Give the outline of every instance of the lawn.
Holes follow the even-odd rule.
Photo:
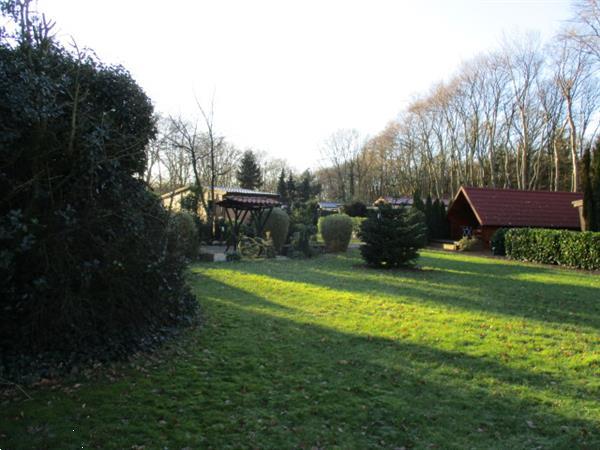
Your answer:
[[[150,357],[141,356],[131,363],[96,369],[90,373],[74,375],[59,384],[26,389],[32,400],[4,400],[0,414],[0,448],[216,448],[513,448],[600,448],[600,276],[584,273],[464,255],[425,251],[419,261],[422,270],[377,271],[363,267],[357,250],[347,254],[314,259],[221,264],[199,264],[191,267],[190,278],[203,309],[204,324]]]

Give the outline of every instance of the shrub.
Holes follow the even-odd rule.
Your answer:
[[[395,209],[386,204],[381,204],[375,212],[363,222],[359,235],[364,243],[360,249],[363,257],[368,265],[381,268],[388,268],[413,265],[418,255],[418,250],[426,245],[426,231],[425,218],[423,213],[413,208],[409,209],[403,207]]]
[[[505,236],[506,255],[512,259],[548,264],[555,264],[590,270],[600,270],[600,232],[579,232],[563,230],[516,228],[508,230]]]
[[[493,254],[499,256],[506,256],[505,241],[505,235],[509,228],[500,228],[495,231],[490,240],[491,248]]]
[[[111,357],[125,354],[176,325],[191,320],[197,303],[185,285],[185,259],[176,249],[169,226],[170,218],[157,196],[150,192],[142,180],[146,162],[145,148],[155,132],[152,103],[124,68],[105,65],[88,55],[75,55],[55,43],[42,32],[31,35],[31,30],[44,26],[33,17],[20,21],[16,2],[15,23],[28,24],[13,41],[0,32],[0,190],[0,337],[0,366],[35,355],[53,353],[67,365],[72,358]]]
[[[265,225],[265,232],[269,232],[276,252],[280,252],[287,239],[290,223],[290,219],[287,213],[282,208],[274,208],[271,212]]]
[[[352,234],[352,220],[347,214],[335,214],[320,218],[318,225],[319,231],[325,243],[326,250],[330,252],[343,252],[347,250]]]
[[[290,239],[291,251],[289,256],[296,257],[304,257],[309,258],[314,256],[319,253],[315,245],[315,240],[316,228],[314,225],[298,224],[294,226],[295,231],[292,234]]]
[[[480,245],[480,241],[477,239],[478,238],[465,236],[466,237],[461,238],[458,243],[458,249],[461,251],[473,251],[477,249]]]
[[[194,259],[198,256],[200,243],[197,219],[194,215],[187,211],[182,210],[171,215],[170,228],[170,233],[173,235],[171,240],[174,244],[174,250],[189,259]]]
[[[347,215],[351,217],[366,217],[367,213],[367,206],[363,203],[359,201],[354,201],[354,202],[343,205],[343,212]]]

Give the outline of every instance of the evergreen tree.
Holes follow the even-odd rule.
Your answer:
[[[593,158],[591,162],[591,170],[590,172],[592,197],[593,219],[593,227],[590,228],[591,231],[600,231],[600,138],[598,138],[595,144],[593,154]]]
[[[450,237],[450,230],[448,221],[446,208],[444,202],[440,199],[438,209],[439,231],[439,235],[438,237],[442,239],[446,239]]]
[[[287,185],[285,179],[285,171],[283,168],[282,170],[279,177],[277,187],[277,193],[279,194],[281,202],[285,204],[287,204],[289,200],[288,196]]]
[[[290,171],[287,182],[286,183],[286,187],[288,196],[288,200],[290,204],[296,201],[297,199],[297,189],[296,184],[291,171]]]
[[[412,207],[422,212],[425,212],[425,205],[421,197],[421,194],[418,190],[413,193],[413,202]]]
[[[427,236],[428,240],[433,239],[434,217],[433,206],[432,199],[430,194],[428,194],[425,204],[425,214],[427,230]]]
[[[254,154],[251,150],[247,150],[243,154],[238,171],[237,170],[236,177],[241,188],[253,190],[259,188],[262,184],[262,175]]]
[[[308,201],[311,197],[311,177],[310,173],[307,169],[302,175],[300,183],[298,187],[298,200],[302,202]]]
[[[418,255],[418,250],[426,245],[426,233],[425,218],[423,213],[413,208],[392,208],[389,204],[383,203],[378,206],[378,210],[362,223],[359,235],[364,243],[360,249],[362,255],[368,265],[380,268],[388,268],[413,265]]]
[[[582,176],[583,198],[583,214],[584,230],[591,230],[595,228],[595,224],[596,218],[594,200],[594,194],[592,190],[591,169],[591,161],[590,148],[586,147],[582,160],[583,170]]]
[[[321,185],[315,182],[314,177],[308,169],[302,175],[301,181],[297,188],[298,200],[302,202],[306,202],[316,197],[320,194],[321,190]]]

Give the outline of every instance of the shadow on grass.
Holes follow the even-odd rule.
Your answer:
[[[337,256],[332,267],[331,257],[326,262],[315,260],[312,264],[302,267],[302,271],[292,270],[285,264],[269,263],[268,274],[260,264],[245,264],[234,269],[241,272],[272,277],[285,281],[299,281],[333,289],[366,294],[375,292],[390,295],[396,295],[468,310],[474,310],[537,320],[561,326],[566,323],[600,329],[600,287],[584,286],[568,278],[572,276],[576,280],[585,279],[594,275],[558,271],[547,268],[486,260],[482,263],[449,258],[439,258],[430,255],[422,256],[419,262],[426,269],[421,271],[403,270],[384,271],[359,267],[360,258],[345,255]],[[543,281],[524,279],[528,277],[543,277]],[[560,282],[553,282],[551,278],[560,278]]]
[[[213,350],[224,357],[230,353],[227,346],[231,345],[238,350],[233,364],[249,368],[257,365],[246,361],[261,361],[262,371],[235,374],[229,381],[234,389],[237,380],[257,379],[256,392],[233,395],[238,415],[252,414],[256,408],[268,409],[287,427],[299,429],[294,446],[315,444],[360,447],[426,446],[432,444],[447,448],[473,447],[530,448],[539,446],[557,448],[593,448],[599,441],[598,422],[577,418],[577,409],[593,409],[598,406],[587,392],[562,380],[509,367],[494,360],[402,341],[351,334],[282,316],[279,308],[269,310],[273,303],[259,296],[206,277],[202,283],[211,293],[211,309],[226,308],[233,316],[237,327],[219,338],[219,345]],[[223,436],[211,444],[225,444],[228,436]],[[268,445],[268,441],[256,441],[257,446]]]

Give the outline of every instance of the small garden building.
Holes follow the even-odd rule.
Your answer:
[[[461,187],[454,199],[448,211],[451,236],[454,239],[472,235],[481,238],[485,245],[489,246],[491,237],[498,228],[530,227],[580,230],[580,220],[578,212],[571,203],[582,198],[582,194],[569,192],[533,191],[506,189]]]
[[[254,204],[261,203],[279,206],[279,195],[276,193],[258,191],[234,187],[229,187],[215,186],[214,190],[216,206],[216,217],[227,219],[229,213],[233,213],[233,211],[226,211],[227,208],[220,203],[225,199],[231,200],[235,199],[239,200],[238,204]],[[160,196],[163,204],[169,210],[177,211],[181,209],[181,201],[187,196],[191,194],[191,186],[186,186]],[[205,186],[204,193],[205,202],[210,206],[209,193],[209,188]],[[204,219],[206,215],[204,209],[200,206],[198,212],[200,218]]]

